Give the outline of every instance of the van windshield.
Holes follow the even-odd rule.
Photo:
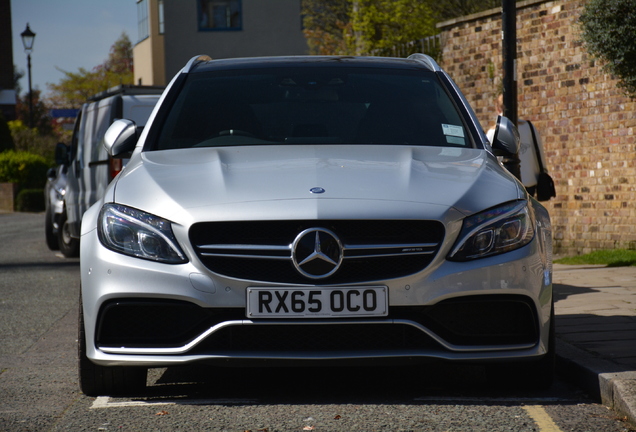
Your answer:
[[[382,144],[466,147],[473,146],[460,114],[434,73],[429,71],[367,68],[314,68],[290,67],[206,72],[196,73],[189,75],[163,123],[162,129],[154,146],[155,150],[238,145],[297,144]]]

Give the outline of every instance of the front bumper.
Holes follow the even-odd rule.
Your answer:
[[[389,288],[389,317],[357,319],[251,320],[245,317],[246,289],[252,286],[281,286],[273,283],[257,283],[213,275],[195,258],[186,264],[167,265],[125,256],[105,249],[99,242],[95,230],[82,236],[82,291],[88,359],[105,366],[124,365],[157,367],[198,362],[225,362],[230,360],[308,361],[409,358],[466,361],[531,360],[541,358],[546,352],[551,304],[551,272],[542,262],[535,241],[523,248],[506,254],[466,263],[454,263],[437,258],[425,271],[406,277],[372,283]]]

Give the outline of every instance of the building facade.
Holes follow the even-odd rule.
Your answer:
[[[138,41],[133,48],[134,82],[139,85],[166,85],[164,45],[164,15],[163,4],[164,0],[138,0],[137,4],[138,26]]]
[[[636,103],[617,88],[617,80],[602,71],[600,63],[587,54],[579,34],[578,19],[585,5],[585,0],[528,0],[517,3],[517,57],[518,117],[532,121],[542,135],[547,161],[547,167],[556,184],[557,197],[546,203],[552,217],[555,252],[561,254],[579,254],[601,249],[623,248],[636,249]],[[466,95],[486,130],[495,122],[494,100],[501,89],[502,54],[501,49],[501,8],[439,24],[443,41],[442,64]]]
[[[195,55],[206,54],[213,58],[219,58],[307,54],[308,48],[302,29],[301,0],[139,0],[137,4],[140,35],[140,40],[134,48],[135,82],[144,85],[164,85]]]
[[[16,94],[14,86],[14,66],[12,42],[13,41],[12,34],[11,7],[10,0],[0,0],[0,111],[6,120],[15,120],[16,116]]]

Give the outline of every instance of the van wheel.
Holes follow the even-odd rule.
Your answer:
[[[67,214],[65,210],[61,215],[59,224],[58,235],[58,240],[59,248],[63,255],[68,258],[79,257],[79,240],[72,237],[70,233],[70,227],[67,221]]]
[[[46,243],[49,249],[53,251],[59,250],[58,236],[54,233],[54,229],[52,220],[52,216],[50,208],[45,212],[45,235]]]
[[[83,308],[80,294],[78,328],[78,370],[80,390],[87,396],[113,396],[138,395],[146,389],[147,368],[143,367],[127,367],[117,366],[107,367],[98,365],[89,360],[86,355],[86,343],[83,314]]]

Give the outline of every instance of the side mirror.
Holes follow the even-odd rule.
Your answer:
[[[520,138],[519,133],[514,123],[507,118],[499,115],[493,140],[492,147],[495,155],[498,156],[508,157],[516,155],[519,151],[520,147]]]
[[[69,154],[70,156],[70,150],[69,146],[65,145],[66,144],[60,142],[56,144],[55,151],[55,160],[56,164],[61,165],[68,165],[70,162]]]
[[[51,180],[51,181],[55,179],[57,176],[57,172],[56,168],[49,168],[46,173],[47,179]]]
[[[134,150],[140,134],[135,122],[125,119],[120,119],[113,122],[106,132],[104,138],[104,146],[110,156],[118,159],[129,158]]]

